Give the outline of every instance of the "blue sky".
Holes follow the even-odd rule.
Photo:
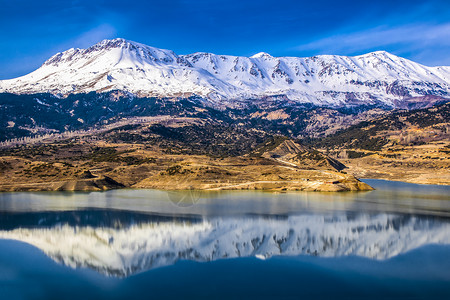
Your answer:
[[[56,53],[74,47],[86,48],[102,39],[120,37],[161,48],[171,49],[180,54],[202,51],[224,54],[249,56],[261,51],[267,52],[274,56],[310,56],[318,54],[356,55],[378,50],[385,50],[397,55],[428,65],[450,65],[450,0],[418,1],[414,0],[342,1],[322,0],[262,0],[256,1],[234,0],[200,0],[196,1],[180,0],[153,1],[83,0],[0,0],[0,79],[13,78],[30,72],[39,67],[47,58]]]

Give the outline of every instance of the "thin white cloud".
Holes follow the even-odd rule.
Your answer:
[[[429,52],[434,49],[441,53],[443,48],[450,50],[450,23],[436,25],[426,24],[405,25],[393,28],[389,28],[385,26],[370,29],[362,31],[345,34],[338,34],[330,36],[305,44],[295,47],[296,51],[313,51],[321,54],[325,53],[332,54],[362,53],[376,49],[382,50],[387,49],[396,49],[396,53],[400,55],[403,53],[410,53],[414,56],[422,56],[420,52]],[[432,59],[438,63],[439,56]],[[447,61],[449,59],[442,58]]]
[[[59,48],[70,48],[75,47],[86,48],[104,39],[116,37],[115,36],[117,32],[115,28],[109,24],[101,24],[83,33],[78,36],[71,39],[58,47]]]

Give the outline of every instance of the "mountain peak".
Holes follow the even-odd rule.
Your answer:
[[[364,56],[381,57],[397,57],[397,56],[390,53],[384,50],[377,50],[379,51],[374,51],[360,56]]]
[[[118,66],[122,62],[127,62],[129,67],[133,65],[137,65],[141,66],[147,63],[171,63],[177,60],[177,55],[172,51],[153,47],[121,38],[107,39],[101,41],[86,49],[70,49],[66,51],[58,53],[45,62],[43,66],[61,67],[64,65],[67,67],[73,67],[80,62],[83,67],[93,64],[98,63],[104,66]]]
[[[373,51],[368,53],[368,54],[377,55],[385,55],[390,53],[384,50],[376,50],[378,51]]]
[[[114,39],[105,39],[98,43],[90,47],[91,48],[104,48],[108,49],[113,48],[130,48],[130,46],[138,47],[141,48],[145,48],[149,46],[132,41],[121,38],[116,38]]]
[[[117,38],[113,39],[105,39],[101,41],[86,49],[87,52],[98,51],[106,50],[106,51],[114,49],[126,49],[130,50],[145,49],[158,49],[140,43],[128,40],[121,38]]]
[[[251,58],[271,58],[273,57],[269,54],[265,52],[260,52],[250,57]]]

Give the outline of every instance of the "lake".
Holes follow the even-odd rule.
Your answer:
[[[126,298],[239,299],[350,299],[368,298],[373,299],[437,299],[450,298],[450,187],[426,185],[367,179],[365,182],[376,188],[376,191],[339,193],[300,192],[276,193],[251,191],[203,192],[196,191],[172,192],[153,190],[115,190],[104,192],[72,192],[0,193],[0,299],[122,299]]]

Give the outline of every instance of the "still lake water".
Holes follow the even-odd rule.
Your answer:
[[[271,193],[247,191],[213,192],[170,192],[151,190],[120,190],[86,193],[43,192],[39,193],[0,193],[0,299],[160,299],[164,298],[245,299],[330,299],[368,299],[450,299],[450,187],[412,184],[377,180],[364,180],[378,190],[367,192],[333,193]]]

